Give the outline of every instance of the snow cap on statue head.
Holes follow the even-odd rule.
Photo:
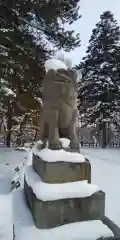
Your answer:
[[[63,69],[67,70],[68,68],[71,69],[72,69],[72,63],[71,59],[65,58],[64,54],[62,54],[60,55],[55,57],[47,60],[45,62],[45,69],[46,73],[50,70],[55,70],[55,71],[59,69]]]
[[[64,62],[67,67],[67,68],[71,69],[72,67],[72,60],[70,58],[66,58],[64,54],[59,54],[61,55],[57,56],[57,59],[63,62]]]

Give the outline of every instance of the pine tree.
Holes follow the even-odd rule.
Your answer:
[[[6,0],[1,2],[0,25],[0,53],[1,51],[0,60],[0,77],[7,79],[10,84],[11,78],[13,83],[19,86],[22,79],[22,86],[24,82],[27,91],[30,87],[32,91],[38,91],[39,87],[44,75],[44,62],[54,51],[50,51],[49,46],[49,42],[55,51],[62,48],[68,51],[72,49],[80,44],[79,34],[74,35],[74,31],[69,31],[64,28],[65,22],[70,24],[75,21],[80,17],[79,12],[79,0],[69,1],[61,2],[63,1],[57,1],[52,0],[48,1],[26,1],[12,0],[10,4],[9,1]]]
[[[30,0],[28,3],[28,0],[22,1],[16,0],[18,1],[12,0],[10,4],[9,2],[10,1],[6,0],[1,3],[0,23],[1,25],[1,32],[6,31],[5,30],[12,34],[15,32],[14,37],[19,38],[23,30],[29,30],[34,36],[35,34],[38,41],[38,33],[40,38],[42,38],[45,42],[45,39],[49,41],[53,44],[58,48],[62,47],[67,50],[70,50],[80,44],[79,34],[74,35],[74,31],[69,31],[65,29],[65,23],[70,24],[80,18],[79,11],[79,0],[65,1],[56,1],[52,0],[48,1],[42,1],[38,0],[37,2]],[[20,37],[19,43],[23,44],[24,39]],[[9,45],[12,45],[10,38],[6,40],[9,41]],[[15,41],[12,43],[15,44]],[[19,36],[18,33],[16,33],[19,32]]]
[[[65,22],[70,24],[75,21],[80,17],[79,12],[79,0],[69,1],[56,1],[52,0],[48,1],[42,1],[14,0],[10,1],[6,0],[0,3],[1,10],[0,15],[0,77],[4,82],[6,87],[10,89],[15,92],[16,96],[13,100],[9,94],[9,101],[6,101],[6,95],[2,89],[0,89],[2,93],[1,97],[2,105],[8,115],[9,104],[12,100],[12,109],[14,107],[14,113],[16,108],[15,103],[19,109],[19,114],[26,109],[26,111],[29,111],[31,102],[31,108],[36,108],[35,97],[40,97],[40,86],[45,73],[44,67],[44,63],[46,59],[53,55],[56,50],[63,48],[68,51],[80,45],[79,33],[75,35],[74,31],[69,31],[64,28]],[[5,87],[4,86],[3,81],[1,86]],[[9,114],[10,115],[11,111],[9,111]],[[9,116],[9,120],[11,117]],[[50,49],[49,44],[51,47]]]
[[[96,123],[96,122],[100,124],[100,128],[104,129],[103,133],[102,142],[103,146],[107,145],[106,144],[106,131],[105,127],[107,122],[115,122],[114,114],[118,111],[120,104],[119,98],[120,94],[119,92],[120,80],[120,30],[114,17],[112,13],[106,10],[100,17],[100,21],[96,24],[96,28],[92,30],[92,35],[90,39],[88,49],[87,47],[86,55],[83,59],[82,63],[76,69],[81,69],[82,73],[82,81],[80,84],[79,97],[80,103],[79,107],[80,113],[84,115],[84,120],[88,123]]]

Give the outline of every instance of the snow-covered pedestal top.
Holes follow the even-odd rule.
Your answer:
[[[61,142],[63,148],[69,148],[70,142],[70,140],[66,138],[60,138],[60,142]]]
[[[59,199],[74,198],[82,198],[90,196],[100,190],[97,186],[92,184],[88,184],[87,181],[81,181],[65,183],[58,184],[54,184],[44,183],[39,176],[33,169],[32,166],[27,166],[25,173],[25,179],[27,183],[32,189],[37,198],[38,199],[44,201],[51,201]]]
[[[43,181],[43,182],[50,183],[56,183],[71,182],[75,181],[88,180],[89,184],[91,181],[91,167],[90,162],[86,160],[84,156],[79,153],[65,151],[64,149],[58,150],[50,150],[52,149],[45,148],[41,150],[41,143],[39,142],[38,141],[32,150],[33,155],[32,160],[32,165],[35,172],[40,176]],[[70,143],[68,139],[61,139],[61,141],[63,141],[66,146]]]
[[[40,150],[39,150],[35,147],[34,146],[33,153],[34,154],[40,157],[41,160],[48,162],[69,162],[80,163],[85,162],[85,160],[84,156],[78,153],[72,152],[67,152],[64,150],[63,149],[59,150],[52,150],[47,148]]]

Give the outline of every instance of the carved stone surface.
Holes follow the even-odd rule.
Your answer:
[[[27,202],[30,209],[35,222],[36,227],[40,229],[43,229],[56,227],[61,225],[80,221],[91,220],[102,220],[104,219],[105,211],[105,196],[104,192],[100,191],[96,192],[96,193],[89,197],[82,198],[64,199],[57,200],[53,201],[44,201],[38,200],[33,192],[32,188],[28,186],[28,185],[25,179],[24,185],[24,189]]]
[[[33,163],[33,168],[38,174],[41,178],[43,182],[50,183],[60,183],[78,181],[87,180],[89,184],[90,182],[91,184],[91,165],[89,161],[89,160],[86,159],[85,162],[81,163],[69,162],[46,162],[42,160],[39,156],[33,154],[33,160],[32,165]]]

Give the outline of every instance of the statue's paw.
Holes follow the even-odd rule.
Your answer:
[[[36,143],[36,148],[38,151],[42,149],[43,147],[42,148],[43,144],[43,143],[39,141],[39,142]]]
[[[53,141],[49,143],[49,148],[53,150],[59,150],[63,147],[62,146],[60,141]]]
[[[71,140],[70,147],[72,149],[79,149],[80,147],[80,145],[78,141],[74,141],[73,143]]]

